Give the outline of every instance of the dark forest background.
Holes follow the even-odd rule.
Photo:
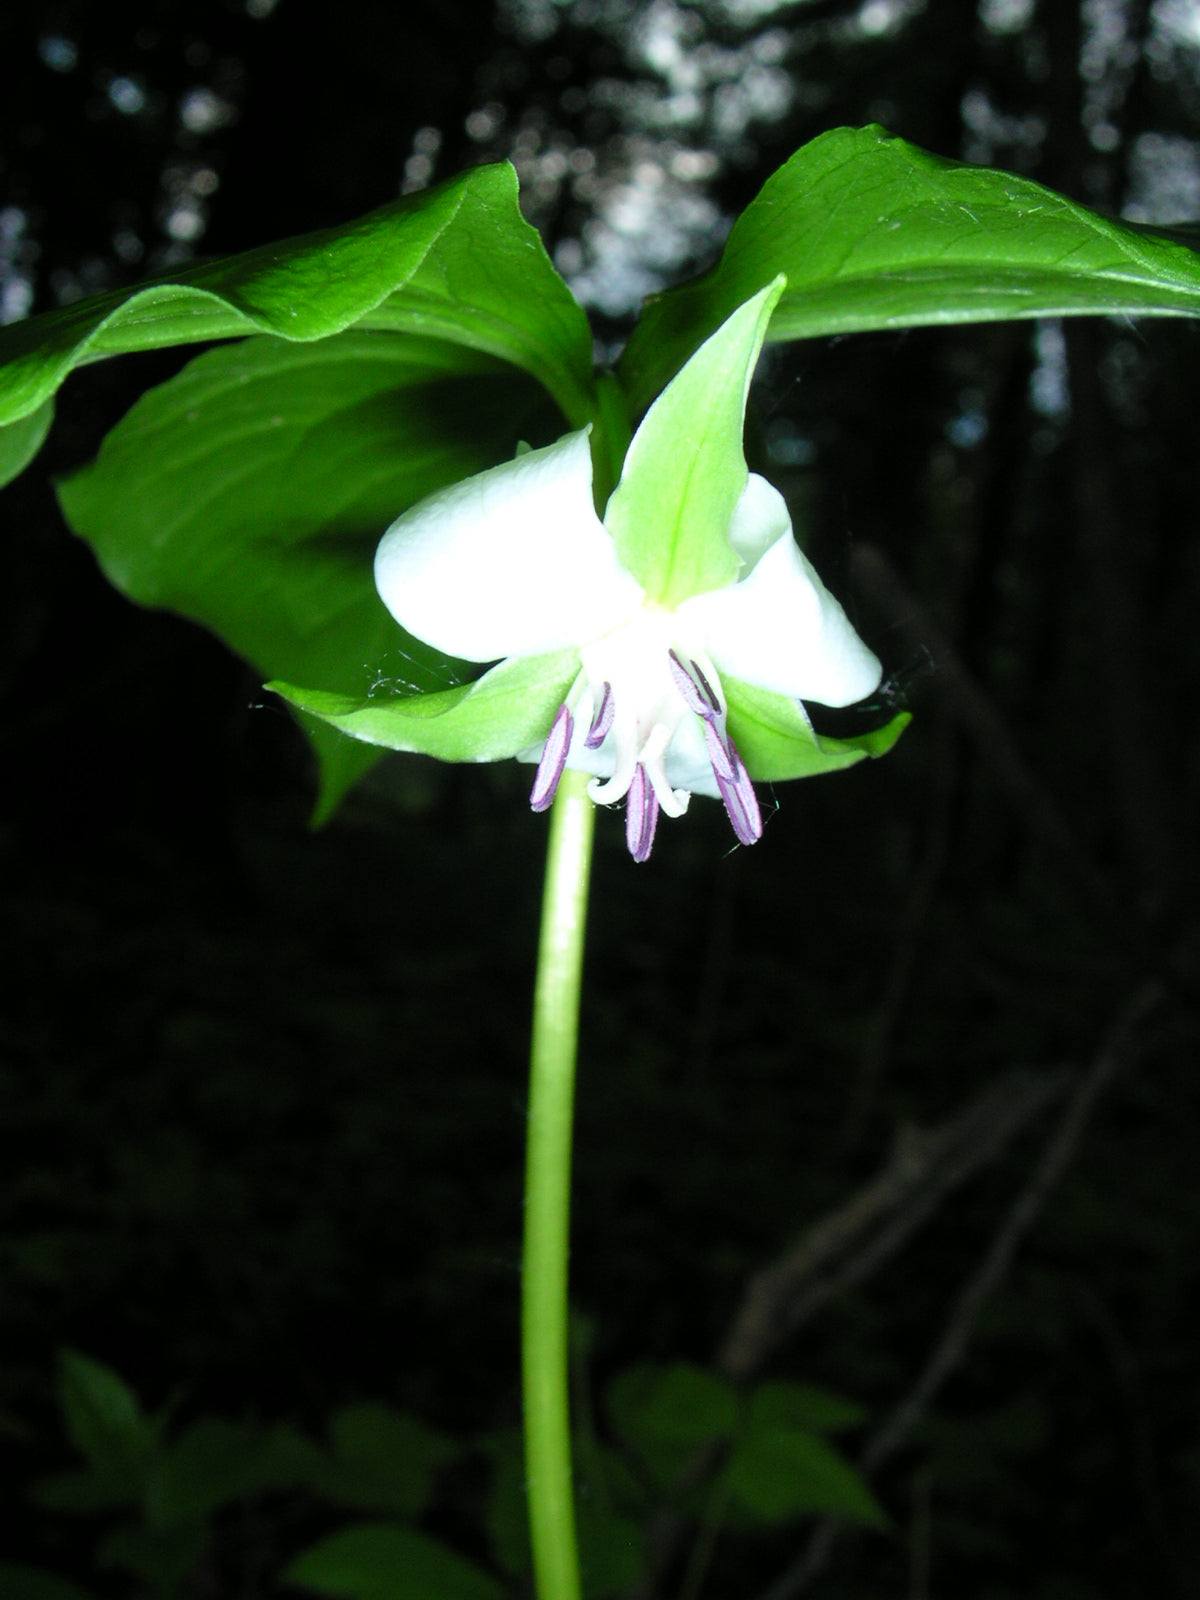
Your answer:
[[[1200,1593],[1200,1109],[1195,868],[1200,332],[1192,322],[1091,320],[865,336],[776,349],[759,369],[756,426],[808,550],[884,662],[914,725],[886,760],[768,794],[762,843],[732,851],[723,814],[702,801],[634,868],[616,816],[600,816],[582,1049],[572,1272],[598,1429],[612,1377],[645,1360],[826,1385],[866,1408],[843,1445],[867,1470],[891,1530],[839,1536],[813,1520],[719,1540],[703,1595],[1098,1600]],[[114,1368],[177,1428],[205,1415],[319,1431],[337,1406],[383,1399],[467,1443],[515,1425],[525,1052],[545,821],[527,811],[528,771],[385,760],[320,834],[307,829],[313,778],[301,736],[240,663],[190,623],[136,610],[107,588],[60,518],[50,479],[85,461],[137,394],[182,366],[190,352],[101,362],[69,380],[46,454],[0,498],[4,989],[0,1042],[0,1467],[10,1525],[0,1555],[53,1568],[113,1600],[142,1591],[91,1557],[107,1523],[54,1510],[28,1488],[73,1460],[55,1402],[55,1351],[68,1345]],[[0,11],[0,313],[6,321],[185,262],[337,222],[485,159],[512,158],[533,220],[615,352],[642,295],[711,261],[733,216],[792,150],[828,127],[876,121],[941,155],[1012,168],[1103,209],[1163,225],[1200,217],[1200,8],[1189,0],[702,0],[350,0],[305,6],[286,0],[9,1]],[[269,1570],[328,1522],[286,1495],[221,1520],[187,1594],[221,1599],[273,1595]],[[486,1463],[468,1456],[442,1484],[428,1525],[479,1559]],[[689,1536],[657,1521],[664,1594],[678,1594]]]

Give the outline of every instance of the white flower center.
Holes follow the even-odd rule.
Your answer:
[[[661,808],[670,816],[681,816],[686,809],[692,786],[684,781],[691,763],[678,759],[691,753],[674,746],[683,725],[694,720],[671,670],[674,618],[668,613],[642,608],[626,623],[580,650],[586,692],[580,703],[582,743],[599,713],[607,684],[612,708],[612,722],[596,752],[595,764],[585,760],[580,764],[598,773],[612,772],[605,782],[595,779],[589,787],[590,797],[598,804],[610,804],[626,796],[638,766],[643,767]],[[677,781],[672,784],[667,769],[669,752]]]
[[[749,775],[726,730],[726,705],[717,673],[704,651],[684,638],[677,615],[643,606],[622,624],[580,650],[581,669],[541,751],[531,802],[536,811],[550,805],[565,764],[596,774],[587,790],[594,803],[609,804],[628,796],[626,827],[629,850],[639,862],[649,856],[660,809],[673,818],[683,814],[695,789],[721,796],[738,840],[749,845],[762,834],[761,817]]]

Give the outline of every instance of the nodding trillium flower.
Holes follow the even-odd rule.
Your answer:
[[[722,798],[738,840],[753,844],[763,827],[750,775],[728,728],[727,675],[791,698],[844,707],[874,691],[882,670],[796,545],[783,496],[760,476],[748,475],[726,532],[738,569],[731,582],[667,606],[655,602],[622,561],[613,538],[595,511],[588,428],[431,496],[393,523],[378,548],[374,569],[379,593],[394,617],[410,632],[446,653],[474,661],[538,657],[566,649],[576,651],[579,666],[544,741],[518,754],[538,763],[530,801],[538,812],[550,806],[565,765],[594,773],[588,795],[599,805],[627,799],[627,843],[636,861],[649,856],[659,812],[680,817],[694,792]]]
[[[654,402],[634,434],[602,518],[595,508],[591,425],[438,491],[405,511],[384,535],[374,562],[377,590],[394,619],[427,647],[470,662],[495,663],[475,681],[449,689],[356,699],[276,685],[294,704],[362,740],[454,760],[524,759],[537,764],[530,801],[536,811],[549,807],[566,766],[592,773],[589,794],[600,805],[625,799],[627,843],[636,861],[648,858],[660,812],[679,817],[695,792],[722,799],[738,840],[752,844],[763,830],[753,783],[829,771],[890,748],[906,719],[844,740],[817,736],[801,702],[844,707],[873,693],[882,669],[795,543],[784,498],[764,478],[748,473],[741,446],[747,390],[771,311],[783,287],[782,277],[736,310],[695,353]]]

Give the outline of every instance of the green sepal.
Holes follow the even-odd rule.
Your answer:
[[[395,750],[424,753],[449,762],[485,762],[506,759],[545,740],[553,720],[579,672],[578,652],[569,650],[535,657],[515,658],[501,662],[473,683],[434,693],[411,695],[380,695],[365,699],[308,689],[277,681],[266,685],[296,708],[317,717],[356,740]]]
[[[748,479],[742,439],[748,389],[771,315],[786,284],[782,275],[735,310],[698,349],[646,413],[626,453],[621,479],[609,502],[604,521],[624,565],[641,583],[650,602],[670,610],[692,596],[733,583],[742,564],[727,538],[733,512]]]
[[[203,264],[138,287],[109,293],[0,329],[0,424],[12,425],[45,405],[75,365],[127,352],[264,333],[295,342],[323,339],[352,327],[431,335],[498,357],[526,371],[548,390],[572,425],[581,426],[595,414],[591,337],[585,315],[550,261],[538,234],[519,212],[516,173],[508,163],[474,168],[435,188],[403,198],[353,222]],[[7,447],[0,428],[0,465],[20,459],[30,433]]]
[[[729,732],[753,780],[776,781],[807,777],[845,768],[865,758],[881,756],[892,748],[911,719],[908,713],[899,713],[882,727],[862,734],[838,738],[817,734],[796,701],[729,676],[721,678],[726,697]]]
[[[781,271],[789,281],[768,330],[772,341],[904,327],[1082,314],[1200,315],[1200,255],[1177,238],[1105,217],[1025,177],[939,158],[873,126],[830,130],[801,148],[773,176],[735,222],[717,265],[701,277],[650,299],[624,353],[619,368],[635,417],[730,311]]]

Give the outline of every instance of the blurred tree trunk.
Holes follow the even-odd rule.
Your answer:
[[[1148,616],[1130,551],[1122,507],[1117,426],[1106,405],[1100,371],[1109,338],[1101,323],[1089,319],[1068,322],[1066,330],[1072,416],[1068,454],[1069,514],[1087,598],[1097,697],[1108,708],[1109,776],[1119,845],[1130,897],[1144,918],[1156,923],[1169,911],[1179,886],[1177,829],[1146,666]],[[1115,199],[1111,162],[1088,140],[1086,90],[1081,64],[1084,41],[1082,5],[1047,2],[1042,8],[1049,49],[1049,120],[1045,178],[1052,187],[1089,202]],[[1140,39],[1146,27],[1145,0],[1129,0],[1124,18],[1130,36]]]

